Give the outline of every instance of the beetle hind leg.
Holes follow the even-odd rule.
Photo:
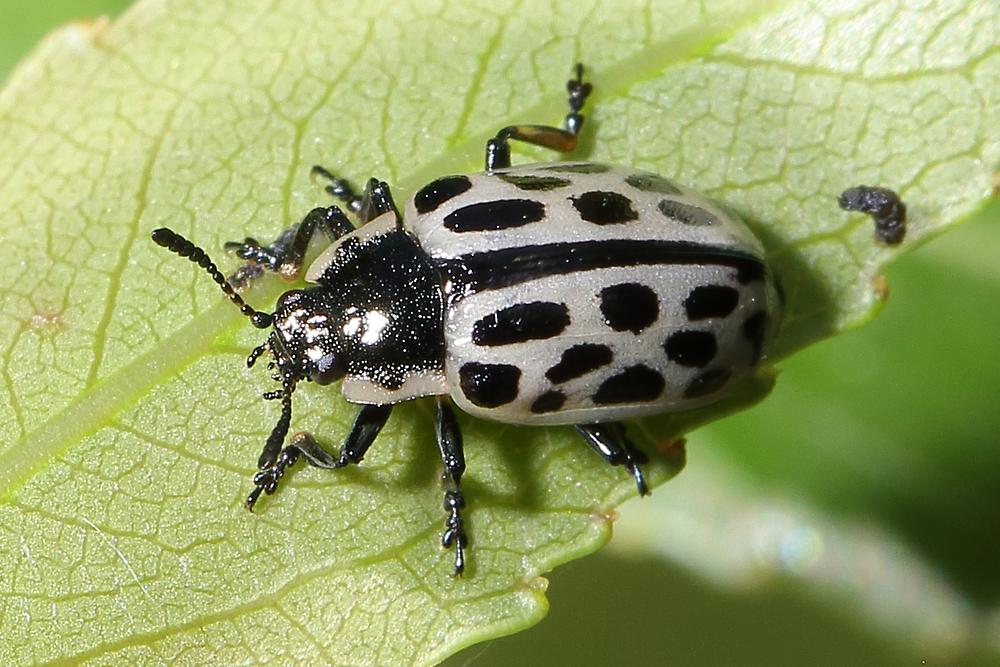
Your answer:
[[[504,127],[495,136],[487,142],[485,152],[485,170],[489,172],[511,166],[509,140],[517,140],[565,153],[573,151],[577,145],[578,136],[584,122],[584,117],[581,112],[586,101],[592,91],[592,84],[583,80],[584,65],[578,63],[575,68],[575,77],[567,82],[569,112],[565,118],[562,128],[543,125],[522,124]]]
[[[574,426],[590,447],[596,451],[606,462],[614,466],[623,465],[633,477],[640,495],[648,495],[649,491],[640,465],[648,461],[647,456],[632,443],[625,433],[625,428],[621,423],[615,422],[580,424]]]

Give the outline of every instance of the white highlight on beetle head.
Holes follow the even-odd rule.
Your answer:
[[[364,322],[364,329],[361,338],[361,342],[367,345],[372,345],[379,341],[383,331],[390,321],[381,311],[370,311],[365,315]]]

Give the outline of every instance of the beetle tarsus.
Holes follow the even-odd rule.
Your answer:
[[[254,475],[253,482],[255,486],[245,501],[245,505],[248,510],[253,511],[255,505],[262,493],[272,495],[277,489],[280,479],[284,476],[286,469],[296,463],[301,453],[300,449],[296,445],[291,445],[282,449],[273,465],[261,469]]]
[[[436,435],[444,468],[442,479],[446,487],[443,506],[448,515],[442,537],[442,547],[455,549],[454,576],[459,576],[464,572],[466,564],[465,551],[468,541],[461,510],[465,508],[466,503],[461,488],[461,479],[465,469],[464,449],[461,431],[448,399],[439,397],[437,404]]]
[[[455,554],[453,575],[457,577],[463,574],[465,567],[465,555],[464,550],[468,543],[468,539],[460,512],[465,506],[464,495],[459,491],[447,491],[444,498],[444,510],[450,514],[445,524],[446,528],[442,536],[442,546],[447,549],[454,548]]]

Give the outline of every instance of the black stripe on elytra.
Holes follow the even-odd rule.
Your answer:
[[[472,338],[475,344],[481,346],[498,346],[519,343],[530,340],[551,338],[563,332],[570,322],[568,309],[566,304],[537,301],[528,303],[521,303],[498,310],[480,319],[473,325]]]
[[[571,185],[572,181],[562,178],[550,176],[522,175],[500,173],[496,176],[504,181],[516,186],[518,189],[526,191],[547,191]]]
[[[582,343],[572,346],[564,351],[559,362],[546,371],[545,377],[554,384],[559,384],[580,377],[610,363],[613,359],[613,352],[607,345],[588,343]]]
[[[506,288],[549,276],[606,268],[651,265],[702,265],[731,267],[736,270],[738,281],[743,284],[762,279],[766,273],[762,259],[738,250],[682,241],[613,239],[557,243],[541,245],[508,247],[496,250],[472,253],[453,258],[431,260],[448,280],[451,301],[480,291]]]
[[[610,377],[603,382],[593,397],[593,403],[600,405],[649,401],[657,399],[662,393],[665,387],[665,380],[659,372],[642,364],[638,364],[627,368],[615,375]]]
[[[542,202],[526,199],[506,199],[489,201],[472,204],[458,209],[445,216],[443,223],[446,228],[457,233],[489,231],[495,231],[519,227],[542,220],[545,216],[545,206]]]
[[[739,301],[739,293],[735,288],[728,286],[711,284],[698,286],[690,292],[683,302],[688,320],[693,321],[710,318],[724,318],[731,314],[737,306]]]
[[[684,203],[669,199],[664,199],[659,202],[658,207],[659,211],[668,219],[685,225],[698,226],[710,226],[718,224],[718,219],[710,212],[700,207]]]
[[[462,174],[438,179],[425,186],[414,195],[414,204],[418,213],[424,214],[435,210],[445,202],[469,190],[472,186],[470,179]]]

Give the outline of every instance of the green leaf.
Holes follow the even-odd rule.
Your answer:
[[[349,7],[293,1],[270,4],[142,1],[114,25],[75,25],[54,35],[18,69],[0,96],[1,283],[4,459],[0,482],[0,590],[3,594],[0,655],[6,662],[191,660],[228,663],[264,660],[391,664],[433,662],[473,642],[526,627],[545,614],[543,571],[599,547],[609,536],[614,505],[635,492],[628,478],[599,464],[566,429],[517,429],[463,418],[469,467],[465,482],[475,551],[466,579],[448,577],[450,556],[437,547],[443,519],[432,424],[425,404],[401,407],[361,468],[336,473],[299,468],[255,516],[240,510],[256,455],[277,414],[257,397],[271,383],[243,367],[243,355],[259,338],[205,276],[148,242],[149,230],[168,224],[212,250],[228,239],[276,234],[322,198],[307,177],[309,165],[322,162],[359,181],[373,173],[399,186],[397,198],[437,173],[478,169],[483,141],[503,123],[556,121],[564,112],[562,84],[573,61],[588,63],[597,90],[581,155],[649,168],[704,190],[745,216],[767,244],[789,301],[776,357],[870,317],[883,294],[877,268],[899,250],[875,246],[868,219],[837,210],[835,194],[859,182],[896,187],[910,206],[909,248],[976,210],[989,193],[991,168],[1000,158],[1000,52],[988,34],[998,11],[983,4],[944,3],[911,11],[890,3],[682,3],[580,6],[579,2],[504,7],[491,3],[362,3]],[[308,386],[298,393],[294,425],[333,442],[345,432],[353,411],[329,390]],[[640,429],[649,446],[765,395],[771,382],[765,375],[712,411],[646,421]],[[663,446],[650,474],[660,482],[680,469],[682,450]],[[282,288],[272,280],[249,298],[267,304]]]

